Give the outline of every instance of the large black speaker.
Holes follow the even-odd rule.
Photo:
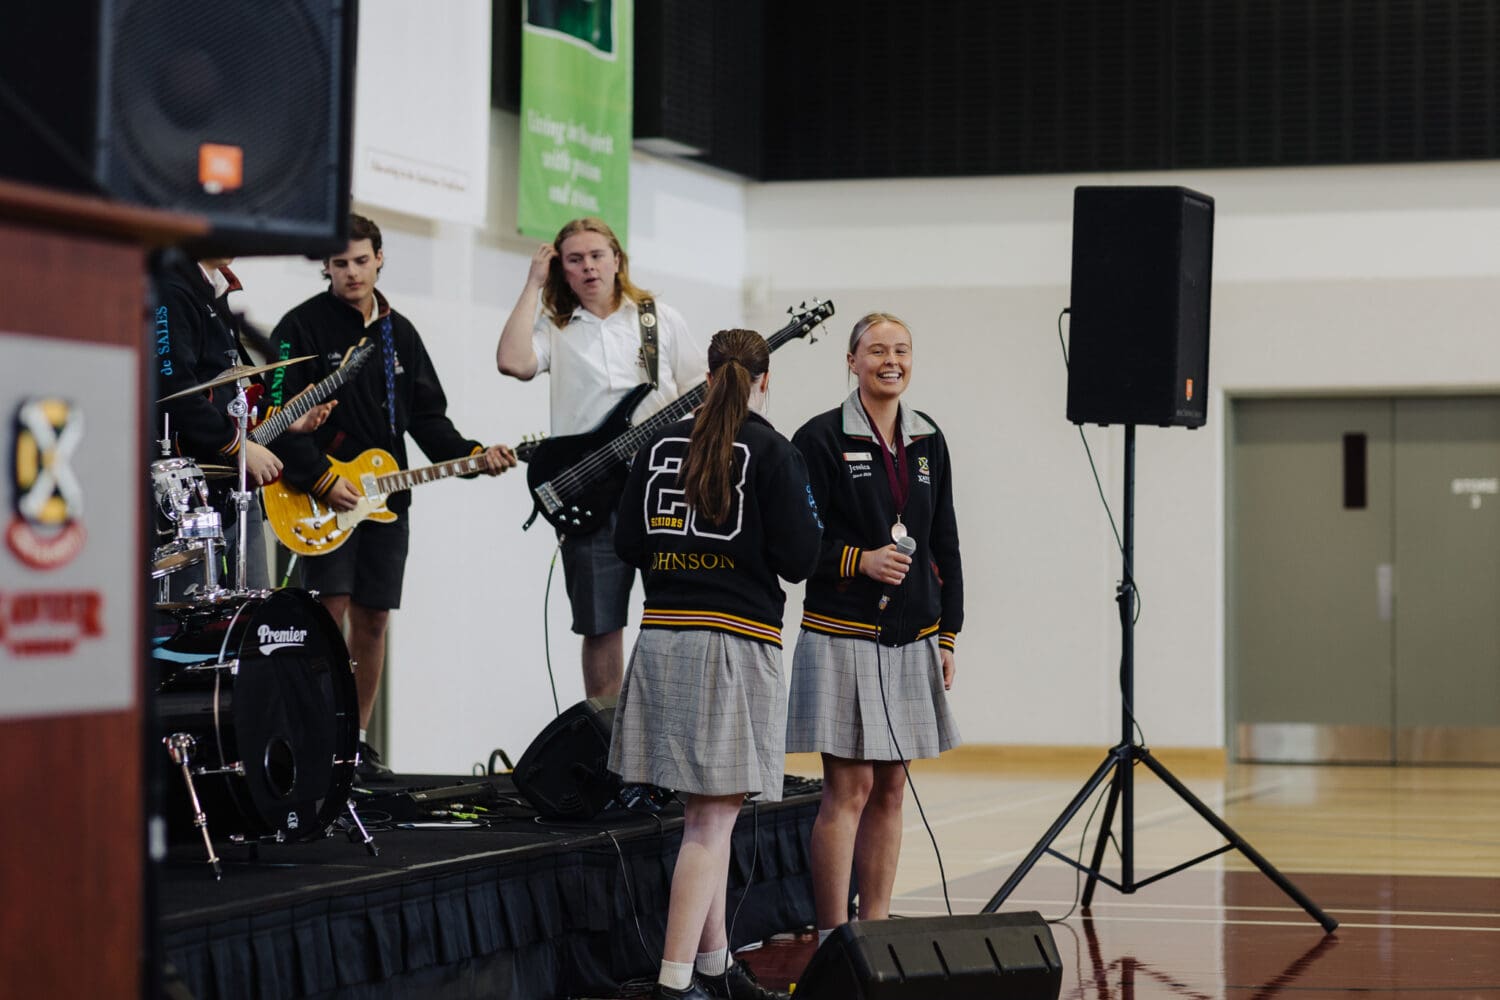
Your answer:
[[[231,255],[296,252],[318,255],[342,249],[348,227],[356,0],[263,0],[203,5],[173,0],[63,0],[7,4],[0,38],[0,177],[71,191],[101,194],[130,204],[202,214],[214,229],[200,252]]]
[[[1062,968],[1050,928],[1037,912],[1021,912],[850,922],[837,929],[816,951],[798,981],[795,994],[798,1000],[967,1000],[1056,1000],[1060,993]]]
[[[1211,197],[1180,187],[1083,187],[1076,188],[1074,200],[1067,415],[1070,422],[1199,427],[1205,423],[1208,393],[1209,329],[1214,203]]]
[[[542,730],[523,754],[513,771],[513,780],[517,790],[545,819],[592,819],[621,792],[621,783],[606,767],[616,702],[614,698],[597,698],[580,702],[561,713]]]

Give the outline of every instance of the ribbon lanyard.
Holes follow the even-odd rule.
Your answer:
[[[896,511],[896,520],[892,527],[892,540],[898,540],[907,533],[901,519],[909,497],[909,473],[904,436],[901,432],[901,423],[898,410],[895,438],[896,453],[893,460],[892,452],[884,440],[875,422],[865,409],[865,414],[873,436],[881,453]]]
[[[399,438],[396,428],[395,381],[395,350],[391,320],[389,314],[381,318],[380,327],[384,360],[384,376],[386,407],[388,416],[388,424],[393,438]]]

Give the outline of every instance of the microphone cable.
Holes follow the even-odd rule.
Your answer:
[[[733,932],[741,910],[753,886],[758,867],[759,833],[758,800],[751,799],[753,823],[752,852],[750,867],[738,902],[726,928],[726,946],[729,950],[728,962],[722,975],[703,978],[718,979],[722,978],[725,995],[729,995],[730,987],[728,977],[731,968],[736,960],[733,943]],[[733,864],[733,842],[731,838],[729,861]]]
[[[560,716],[561,712],[550,650],[550,595],[553,578],[561,547],[560,536],[550,561],[544,592],[544,611],[542,622],[545,664],[549,679],[549,683],[556,716]]]
[[[927,818],[909,768],[904,752],[900,746],[891,717],[883,675],[883,661],[880,638],[884,611],[883,605],[877,612],[875,646],[877,666],[877,678],[888,731],[900,761],[907,785],[910,789],[926,831],[933,846],[939,872],[947,914],[952,917],[953,911],[941,852],[933,830]]]

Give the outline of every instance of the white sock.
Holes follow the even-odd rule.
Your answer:
[[[830,928],[826,929],[817,929],[818,941],[818,945],[821,946],[834,931],[837,928]]]
[[[671,962],[664,959],[661,964],[658,980],[659,983],[671,989],[680,990],[687,990],[691,984],[693,968],[692,964]]]
[[[359,730],[358,740],[363,743],[367,741],[367,730],[363,728]]]
[[[717,950],[708,952],[699,952],[696,956],[695,967],[698,972],[706,976],[715,977],[722,976],[726,971],[730,963],[730,953],[727,945]]]

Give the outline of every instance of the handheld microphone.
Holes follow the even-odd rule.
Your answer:
[[[916,549],[916,540],[909,535],[905,535],[895,542],[897,551],[910,557]],[[887,585],[883,587],[878,607],[879,612],[884,612],[890,601],[898,585]]]

